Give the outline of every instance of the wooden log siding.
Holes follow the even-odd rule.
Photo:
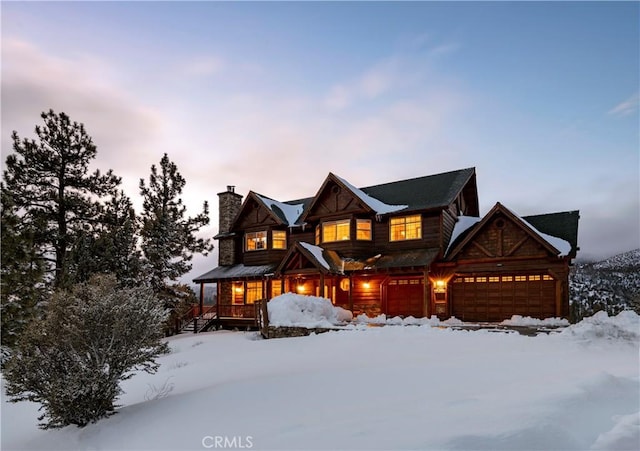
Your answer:
[[[383,313],[382,301],[384,293],[383,283],[386,278],[378,276],[367,277],[365,276],[354,276],[351,285],[351,301],[353,305],[353,312],[354,316],[364,313],[371,317]],[[365,285],[365,282],[369,284],[368,289]]]
[[[390,227],[389,218],[384,218],[381,222],[374,221],[373,226],[374,239],[373,248],[379,253],[386,253],[404,250],[412,250],[418,248],[436,248],[440,246],[440,213],[435,214],[422,215],[422,235],[421,239],[414,240],[390,241]]]
[[[441,240],[440,247],[445,251],[448,245],[452,235],[453,230],[457,221],[456,204],[451,204],[448,209],[443,210],[441,218],[442,219],[441,228]]]

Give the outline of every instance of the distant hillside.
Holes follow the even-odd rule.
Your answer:
[[[570,296],[572,321],[578,321],[599,311],[604,310],[610,315],[614,315],[625,309],[631,309],[640,314],[640,248],[595,263],[577,264],[573,267],[570,276]]]
[[[205,284],[204,289],[204,304],[215,304],[216,298],[216,286],[212,284]],[[199,298],[200,292],[200,286],[195,284],[191,284],[190,287],[195,294],[196,298]]]

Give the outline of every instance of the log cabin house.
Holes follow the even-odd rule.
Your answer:
[[[305,199],[281,202],[251,191],[244,200],[231,185],[219,195],[219,233],[214,237],[219,243],[219,266],[193,280],[201,286],[201,310],[204,284],[216,283],[217,287],[217,322],[223,325],[247,324],[254,319],[254,302],[287,292],[323,296],[355,314],[426,317],[435,315],[443,319],[453,316],[464,321],[496,322],[518,315],[540,318],[569,316],[568,276],[570,264],[577,251],[578,210],[521,217],[500,203],[480,218],[475,167],[455,171],[372,186],[359,189],[330,172],[315,195]]]

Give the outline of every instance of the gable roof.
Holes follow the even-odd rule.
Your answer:
[[[336,252],[332,250],[327,250],[309,243],[298,241],[291,247],[276,269],[276,273],[281,274],[288,263],[295,254],[300,254],[321,272],[325,274],[330,273],[342,273],[342,261]]]
[[[475,175],[475,167],[454,171],[393,182],[361,188],[363,192],[387,204],[407,204],[407,210],[421,210],[448,206],[452,203],[465,186]]]
[[[279,221],[281,223],[285,225],[291,226],[295,225],[305,208],[304,202],[292,203],[294,202],[280,202],[263,195],[253,192],[251,192],[257,200],[265,206]]]
[[[329,174],[314,197],[304,200],[307,206],[299,221],[303,222],[319,196],[329,182],[333,181],[347,189],[360,200],[365,208],[377,214],[387,214],[401,211],[405,212],[446,207],[452,203],[465,187],[476,176],[474,167],[437,174],[408,179],[361,188],[357,188],[344,179],[332,173]],[[476,192],[475,179],[471,188]]]
[[[501,212],[518,224],[535,240],[553,254],[560,257],[567,256],[571,257],[575,256],[576,246],[562,237],[555,236],[538,229],[525,218],[519,216],[499,202],[481,219],[475,222],[472,218],[460,222],[460,229],[456,235],[456,227],[446,254],[449,260],[459,253],[497,212]],[[533,216],[535,222],[556,227],[546,227],[545,230],[553,232],[565,228],[565,232],[570,232],[572,225],[563,223],[563,219],[575,219],[575,237],[577,241],[577,221],[576,212],[567,212]]]
[[[367,194],[349,183],[349,182],[334,174],[336,178],[371,210],[377,214],[383,214],[390,213],[406,209],[409,205],[389,205]]]
[[[579,249],[578,244],[578,224],[580,216],[579,211],[576,210],[572,211],[560,212],[528,216],[522,218],[534,227],[541,232],[567,241],[571,246],[570,257],[575,258],[576,254]]]

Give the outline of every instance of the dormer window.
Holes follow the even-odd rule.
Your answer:
[[[330,242],[343,241],[350,240],[350,222],[349,218],[344,220],[334,221],[330,222],[326,222],[322,224],[322,243]]]
[[[267,247],[267,231],[260,231],[258,232],[252,232],[246,233],[245,238],[245,247],[246,251],[252,251],[265,250]]]
[[[421,215],[413,215],[409,216],[390,218],[390,241],[398,241],[420,239],[422,236]]]

